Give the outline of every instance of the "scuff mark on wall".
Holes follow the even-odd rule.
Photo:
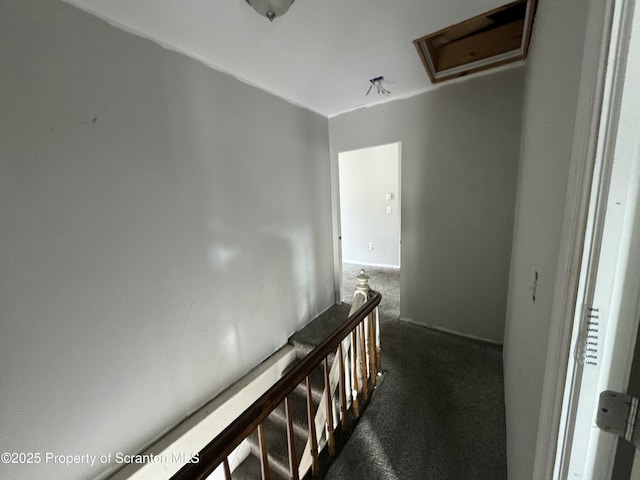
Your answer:
[[[536,298],[537,286],[539,275],[537,270],[535,270],[534,273],[534,281],[532,287],[529,288],[532,292],[532,302],[534,303],[536,302]]]
[[[183,320],[181,330],[184,330],[185,327],[188,319],[193,309],[193,307],[197,297],[194,297]]]
[[[62,119],[66,122],[73,123],[80,125],[85,125],[94,124],[97,122],[98,118],[99,117],[95,116],[89,121],[82,121],[74,119],[68,118],[64,118]]]

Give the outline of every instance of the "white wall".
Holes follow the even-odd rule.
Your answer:
[[[507,325],[504,347],[508,466],[509,478],[516,480],[531,479],[537,432],[543,378],[555,279],[572,147],[585,28],[588,9],[581,0],[548,1],[540,1],[534,27],[531,47],[526,69],[522,145],[510,280]],[[535,303],[532,299],[535,271],[538,275]]]
[[[400,263],[399,168],[399,143],[339,153],[340,208],[342,248],[342,258],[344,262],[380,266],[399,267]],[[373,249],[368,249],[371,242]],[[392,199],[386,198],[389,193]]]
[[[340,115],[329,120],[334,191],[337,191],[338,152],[402,141],[401,203],[402,233],[401,316],[415,321],[501,342],[503,338],[520,137],[523,69],[517,68],[448,85],[422,95]]]
[[[327,119],[296,107],[189,59],[119,30],[68,5],[50,0],[0,1],[0,324],[0,450],[67,454],[135,452],[285,343],[288,335],[333,302],[330,183]],[[109,465],[65,467],[42,463],[28,466],[0,465],[0,477],[15,479],[90,479]]]

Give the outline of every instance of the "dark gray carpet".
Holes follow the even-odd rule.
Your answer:
[[[500,347],[439,332],[397,320],[382,322],[382,340],[384,377],[355,430],[326,476],[330,480],[449,480],[498,480],[506,478],[506,457],[502,365],[502,351]]]
[[[370,288],[379,292],[382,294],[382,299],[379,307],[381,318],[386,319],[396,319],[400,317],[400,269],[365,266],[345,263],[343,266],[343,278],[344,292],[342,301],[351,304],[356,286],[356,279],[361,269],[364,269],[366,274],[370,277],[369,282]]]
[[[345,303],[341,305],[335,305],[330,308],[289,338],[289,344],[295,347],[298,358],[301,358],[309,353],[336,330],[345,323],[352,305]]]
[[[352,435],[325,478],[332,480],[497,480],[506,479],[506,455],[502,365],[502,349],[497,346],[436,331],[398,320],[400,291],[399,270],[344,264],[343,269],[344,301],[351,303],[359,269],[364,267],[371,287],[383,294],[380,310],[384,377]],[[289,340],[299,349],[306,353],[334,330],[346,317],[350,305],[333,307]]]

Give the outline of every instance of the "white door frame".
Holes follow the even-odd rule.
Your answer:
[[[569,182],[554,295],[533,475],[534,479],[564,478],[566,460],[570,456],[572,424],[580,393],[571,386],[580,383],[582,369],[580,362],[572,363],[572,343],[584,330],[584,307],[592,304],[604,223],[604,217],[612,170],[622,95],[622,88],[626,73],[624,61],[631,28],[629,12],[636,0],[596,0],[590,2],[590,13],[587,27]]]
[[[398,191],[397,195],[398,205],[398,219],[399,263],[400,269],[402,266],[402,140],[398,141],[360,147],[348,150],[337,152],[335,167],[333,170],[332,188],[334,228],[335,233],[334,238],[334,286],[337,304],[341,304],[344,292],[342,261],[342,227],[341,208],[339,166],[340,164],[340,155],[344,153],[389,145],[397,144],[398,148]]]

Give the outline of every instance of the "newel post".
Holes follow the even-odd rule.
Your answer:
[[[363,322],[361,335],[364,337],[363,348],[366,352],[364,356],[364,364],[362,370],[363,377],[371,376],[374,387],[376,383],[376,376],[381,375],[382,371],[381,360],[380,335],[379,316],[378,307],[368,318],[368,322]],[[350,315],[368,301],[370,288],[368,282],[370,277],[366,275],[365,270],[361,269],[359,274],[356,278],[357,282],[356,289],[354,293],[354,301],[350,313]],[[365,392],[366,397],[366,385],[363,385]]]
[[[367,370],[368,365],[365,328],[365,323],[364,321],[354,328],[351,338],[351,351],[353,363],[353,370],[352,375],[354,412],[357,418],[359,412],[358,397],[361,390],[365,402],[369,397],[368,379],[369,377]],[[369,278],[366,274],[364,269],[361,269],[359,274],[356,278],[357,282],[354,294],[354,299],[349,314],[350,317],[367,302],[369,298],[369,286],[368,282]]]
[[[360,295],[364,295],[365,301],[368,299],[367,295],[369,290],[370,290],[368,282],[369,278],[366,274],[364,269],[361,269],[358,276],[356,278],[357,282],[356,289],[354,296]]]
[[[356,287],[354,294],[354,300],[349,313],[349,317],[362,306],[368,299],[368,293],[370,289],[368,284],[369,276],[367,276],[364,269],[361,269],[359,274],[356,278],[357,282]]]

